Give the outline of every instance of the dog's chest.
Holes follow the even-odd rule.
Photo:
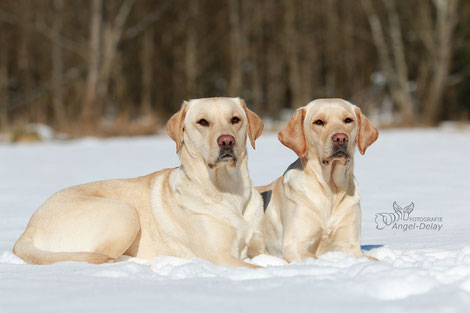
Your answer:
[[[221,216],[218,214],[214,216],[230,228],[235,235],[235,240],[232,241],[232,254],[237,257],[242,259],[247,257],[247,252],[249,243],[253,237],[254,231],[253,225],[250,222],[245,213],[249,204],[245,196],[233,195],[223,193],[219,195],[214,203],[224,204],[217,208],[213,208],[220,213],[227,212]]]
[[[321,185],[317,180],[309,177],[300,171],[296,173],[294,172],[284,181],[290,187],[286,190],[293,206],[292,211],[299,210],[304,211],[300,215],[308,219],[312,225],[312,228],[317,229],[316,235],[325,238],[330,238],[338,229],[342,227],[343,223],[349,216],[358,214],[356,211],[359,206],[359,196],[357,191],[354,195],[349,195],[344,192],[336,192],[330,189],[326,186]]]

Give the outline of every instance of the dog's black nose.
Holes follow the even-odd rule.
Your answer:
[[[232,148],[235,144],[235,139],[233,136],[229,135],[221,135],[217,140],[217,142],[220,148],[224,149],[228,149]]]
[[[348,141],[348,136],[346,134],[342,133],[337,133],[333,135],[332,139],[335,145],[339,146],[340,145],[346,144]]]

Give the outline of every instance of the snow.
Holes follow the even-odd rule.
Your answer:
[[[162,168],[178,166],[174,143],[165,136],[111,139],[103,140],[92,138],[70,141],[56,141],[34,144],[0,145],[0,312],[147,312],[282,312],[305,311],[332,312],[467,312],[470,307],[470,167],[468,162],[470,130],[445,127],[440,129],[383,130],[377,142],[362,156],[356,153],[355,172],[361,188],[362,218],[362,244],[366,253],[377,258],[379,262],[355,258],[339,253],[328,253],[319,258],[290,264],[273,256],[262,255],[248,261],[265,267],[260,269],[235,269],[218,266],[202,259],[190,261],[166,256],[151,261],[122,257],[119,262],[99,265],[69,262],[45,266],[27,265],[11,253],[11,248],[24,229],[31,215],[46,198],[59,189],[72,185],[98,180],[141,176]],[[281,145],[274,134],[265,134],[257,141],[257,151],[249,150],[249,162],[252,180],[258,185],[268,183],[280,175],[295,158],[295,154]],[[414,201],[415,207],[410,217],[442,217],[441,230],[376,228],[375,215],[379,213],[393,213],[392,205],[395,200],[402,208]]]

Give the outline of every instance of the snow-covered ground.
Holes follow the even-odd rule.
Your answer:
[[[92,138],[66,142],[53,142],[38,144],[0,145],[0,312],[177,312],[199,311],[208,312],[290,312],[298,311],[341,312],[470,312],[470,130],[430,129],[426,130],[382,130],[379,140],[363,156],[356,154],[356,176],[360,184],[363,215],[362,242],[367,253],[378,258],[380,262],[354,258],[338,253],[327,254],[316,260],[286,265],[279,259],[267,256],[259,256],[251,261],[266,267],[261,269],[234,269],[216,266],[202,259],[188,261],[170,257],[162,257],[152,261],[125,259],[114,264],[92,265],[72,262],[45,266],[26,265],[11,253],[12,246],[25,227],[31,215],[46,198],[59,189],[72,185],[98,180],[140,176],[162,168],[178,166],[174,143],[165,136],[100,140]],[[257,150],[249,153],[251,176],[255,184],[266,184],[281,174],[295,157],[293,152],[282,146],[273,134],[264,134],[257,143]],[[376,228],[376,213],[390,214],[379,217],[382,221],[392,219],[394,201],[403,208],[412,202],[416,205],[407,222],[398,220],[395,228],[393,223],[381,230]],[[422,223],[427,226],[432,229],[420,229]]]

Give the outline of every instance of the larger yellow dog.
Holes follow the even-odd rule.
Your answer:
[[[25,231],[14,246],[14,253],[28,263],[45,264],[63,261],[84,261],[92,263],[101,263],[114,260],[123,254],[148,259],[164,255],[191,259],[200,257],[221,265],[239,267],[257,267],[242,261],[247,256],[251,257],[265,251],[262,223],[263,219],[262,199],[253,186],[248,174],[246,144],[247,133],[254,148],[255,140],[262,134],[263,124],[256,114],[249,110],[240,98],[206,98],[185,102],[180,111],[171,118],[167,125],[168,134],[175,141],[182,165],[174,169],[167,169],[140,178],[95,182],[65,189],[53,195],[34,213]]]

